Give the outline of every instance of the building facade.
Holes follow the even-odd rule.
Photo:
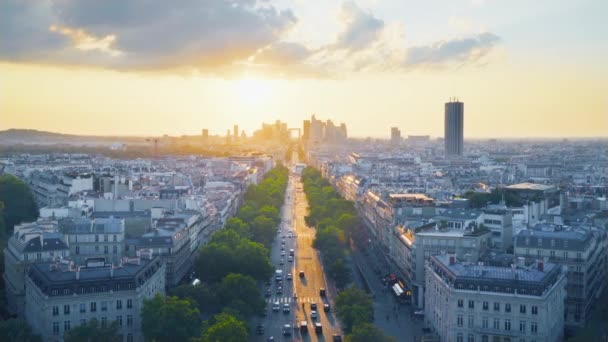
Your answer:
[[[485,266],[473,263],[459,263],[454,256],[446,255],[432,256],[426,266],[426,290],[425,323],[435,331],[443,342],[557,342],[562,340],[564,329],[564,306],[566,278],[562,267],[556,264],[539,262],[533,267],[526,268]]]
[[[165,295],[165,267],[159,258],[145,260],[136,258],[126,260],[119,266],[97,262],[90,262],[84,267],[75,267],[71,264],[47,262],[31,265],[26,280],[26,300],[25,317],[35,333],[41,335],[44,341],[60,342],[69,330],[94,318],[103,325],[116,321],[123,341],[143,341],[143,335],[141,331],[141,311],[144,299],[153,298],[157,293]]]
[[[464,114],[464,103],[457,101],[452,101],[445,104],[444,138],[445,150],[445,156],[463,156],[463,136]]]

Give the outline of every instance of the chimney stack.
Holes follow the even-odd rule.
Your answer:
[[[539,261],[538,264],[538,266],[537,267],[540,272],[544,272],[544,263],[543,261]]]
[[[449,258],[449,265],[454,265],[455,263],[455,257],[452,255],[450,255]]]
[[[76,280],[79,280],[80,278],[80,266],[78,266],[76,270]]]

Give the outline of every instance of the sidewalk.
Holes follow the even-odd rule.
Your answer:
[[[374,268],[385,269],[379,265],[383,263],[377,260],[377,256],[373,252],[366,256],[356,250],[352,254],[354,260],[360,267],[363,274],[370,286],[372,291],[375,295],[374,300],[374,324],[381,329],[387,334],[393,337],[398,341],[413,342],[422,334],[423,320],[414,318],[413,314],[414,308],[410,305],[402,305],[397,302],[390,290],[384,287],[379,276],[373,272]]]

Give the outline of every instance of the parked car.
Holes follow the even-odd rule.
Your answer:
[[[334,334],[332,338],[333,340],[333,342],[342,342],[342,338],[341,335]]]
[[[258,335],[263,335],[265,331],[265,329],[263,325],[258,325],[256,330]]]
[[[326,292],[325,288],[320,288],[319,293],[320,291],[320,296],[323,297],[324,297],[326,296]]]
[[[424,310],[418,310],[420,311],[415,311],[414,314],[415,316],[419,316],[420,317],[424,316]]]

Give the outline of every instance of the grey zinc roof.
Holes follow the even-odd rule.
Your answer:
[[[26,253],[62,250],[67,250],[68,248],[66,244],[61,239],[62,235],[57,233],[42,233],[45,235],[41,242],[40,236],[35,237],[26,242],[23,246],[21,250]]]
[[[92,220],[84,218],[77,218],[75,219],[63,219],[59,221],[59,226],[62,231],[69,234],[85,234],[98,233],[102,234],[123,233],[123,222],[121,219],[113,218],[101,218]]]
[[[530,246],[538,249],[539,245],[543,249],[554,249],[563,250],[584,251],[593,237],[591,232],[576,230],[547,231],[534,229],[527,229],[520,231],[516,238],[516,247],[523,247]]]
[[[477,219],[482,213],[482,211],[477,210],[455,209],[448,209],[439,215],[439,216],[446,217],[452,219],[468,220]]]

